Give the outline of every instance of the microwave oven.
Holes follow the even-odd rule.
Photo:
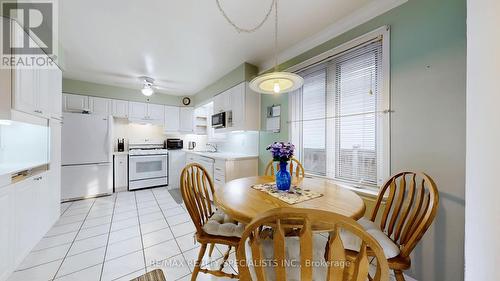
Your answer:
[[[217,129],[226,128],[231,126],[232,120],[232,112],[230,111],[224,111],[226,112],[222,112],[212,115],[211,124],[212,124],[212,128]]]

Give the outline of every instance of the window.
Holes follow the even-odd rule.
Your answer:
[[[383,61],[383,43],[381,37],[377,39],[345,51],[298,72],[304,79],[304,86],[289,95],[290,121],[289,119],[291,140],[297,147],[297,158],[303,163],[306,173],[335,179],[358,185],[373,186],[380,185],[388,175],[389,169],[388,148],[389,140],[388,93],[385,86],[384,73],[389,73],[383,68],[389,65]]]

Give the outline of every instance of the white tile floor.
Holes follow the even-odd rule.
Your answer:
[[[59,220],[26,258],[8,281],[45,281],[49,280],[66,281],[88,281],[129,280],[155,268],[161,268],[169,281],[182,280],[189,280],[200,246],[194,243],[193,234],[195,229],[183,205],[176,202],[164,187],[142,191],[117,193],[111,196],[62,204],[62,214]],[[214,268],[219,266],[225,249],[218,248],[214,252],[212,258],[205,257],[204,262]],[[200,273],[197,280],[227,280]],[[227,264],[226,271],[236,273],[235,268]],[[235,260],[233,252],[231,259]]]

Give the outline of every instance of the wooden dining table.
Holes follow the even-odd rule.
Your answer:
[[[247,224],[253,220],[256,216],[269,210],[280,207],[307,208],[328,211],[340,214],[357,220],[364,215],[366,207],[363,199],[354,192],[338,185],[329,180],[316,178],[304,178],[300,180],[294,180],[292,183],[303,189],[306,189],[323,194],[323,196],[294,204],[289,204],[262,191],[252,188],[253,185],[273,182],[275,178],[268,176],[258,176],[256,177],[250,177],[233,180],[218,188],[215,192],[214,199],[217,206],[227,214],[239,222]]]

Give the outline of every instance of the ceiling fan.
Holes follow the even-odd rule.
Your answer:
[[[155,80],[152,78],[145,76],[140,77],[141,81],[142,79],[143,85],[141,89],[141,93],[145,96],[152,96],[154,93],[154,88],[156,88],[155,83],[154,85]]]
[[[166,91],[176,89],[173,87],[166,87],[159,84],[158,81],[153,78],[146,76],[140,76],[139,78],[142,83],[141,92],[144,96],[150,96],[154,94],[156,89],[157,90],[162,90]]]

